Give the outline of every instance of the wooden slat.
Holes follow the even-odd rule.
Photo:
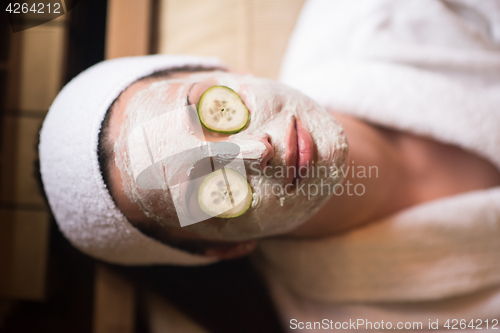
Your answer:
[[[36,300],[43,300],[45,293],[46,264],[48,248],[49,214],[44,212],[14,210],[0,209],[0,298],[10,298]]]
[[[257,75],[277,79],[283,55],[290,35],[303,4],[305,0],[215,0],[211,1],[195,0],[162,0],[160,5],[159,46],[159,53],[174,54],[191,54],[209,56],[217,56],[234,69],[241,70],[249,70]]]
[[[93,333],[131,333],[134,331],[135,311],[135,292],[131,283],[104,265],[99,263],[96,268],[94,299]]]
[[[20,91],[18,105],[17,109],[23,111],[40,112],[40,116],[43,116],[53,101],[60,89],[62,76],[64,33],[64,25],[48,26],[43,25],[23,31],[21,64],[20,71]]]
[[[248,41],[249,36],[248,27],[248,1],[244,0],[162,0],[160,7],[159,42],[159,53],[178,54],[190,54],[206,56],[216,56],[235,69],[247,69],[249,61],[250,53]]]
[[[21,57],[21,52],[23,40],[23,33],[12,33],[9,31],[10,35],[9,46],[9,52],[7,65],[8,69],[8,75],[7,80],[8,82],[5,99],[5,109],[17,109],[19,100],[20,77]]]
[[[46,206],[38,183],[35,177],[36,172],[35,167],[35,161],[37,158],[37,153],[38,133],[43,120],[42,118],[34,117],[6,116],[3,120],[2,157],[1,175],[0,203],[4,205],[15,206],[27,206],[31,209],[45,210]]]
[[[60,87],[63,54],[64,26],[60,22],[47,26],[41,26],[11,35],[8,64],[6,108],[10,115],[1,118],[1,127],[0,192],[0,279],[0,298],[43,300],[45,293],[45,285],[49,235],[49,215],[35,179],[34,163],[37,156],[38,131],[45,113]],[[29,113],[29,117],[19,116],[24,113]]]
[[[105,55],[106,59],[111,59],[120,57],[131,56],[145,55],[149,53],[149,39],[150,33],[152,0],[108,0],[108,10],[106,34],[106,42]]]
[[[252,51],[252,58],[250,59],[249,68],[255,75],[266,77],[277,80],[283,56],[286,49],[287,43],[303,4],[305,0],[249,0],[251,4],[250,13],[250,34],[249,47]]]

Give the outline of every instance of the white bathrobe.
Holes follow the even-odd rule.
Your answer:
[[[310,0],[305,3],[283,62],[281,81],[305,93],[326,107],[384,126],[432,138],[441,142],[455,145],[489,160],[500,169],[500,0],[445,1],[431,0]],[[489,329],[493,319],[500,320],[500,187],[458,195],[419,205],[381,219],[345,235],[316,241],[264,240],[255,259],[267,279],[284,324],[291,332],[318,332],[326,329],[299,329],[298,322],[320,322],[324,319],[342,323],[361,319],[373,322],[390,322],[395,328],[398,322],[423,322],[422,331],[429,330],[429,321],[438,321],[441,330],[447,322],[452,326],[455,319],[475,320],[474,326],[489,319]]]

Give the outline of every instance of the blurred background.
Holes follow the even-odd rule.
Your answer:
[[[37,166],[38,133],[48,108],[62,86],[83,70],[102,60],[120,57],[160,53],[217,56],[233,68],[276,80],[287,42],[304,0],[86,0],[44,1],[25,1],[29,8],[34,4],[61,3],[61,15],[34,13],[9,17],[6,8],[13,1],[3,1],[0,21],[0,332],[280,332],[277,316],[262,283],[246,259],[199,268],[165,267],[131,268],[115,267],[98,262],[79,253],[60,234],[53,220],[40,188]]]

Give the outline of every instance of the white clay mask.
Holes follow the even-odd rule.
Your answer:
[[[181,79],[166,80],[155,82],[135,95],[126,107],[126,117],[115,147],[115,162],[122,175],[124,192],[149,217],[167,227],[183,227],[207,239],[229,241],[238,241],[278,234],[291,230],[311,217],[329,198],[328,193],[312,194],[294,190],[301,186],[307,190],[310,184],[331,186],[341,180],[335,171],[345,163],[347,155],[347,144],[341,127],[328,112],[299,92],[269,80],[223,72],[194,73]],[[195,105],[206,90],[215,85],[230,87],[239,96],[249,112],[249,122],[237,133],[217,138],[218,142],[214,142],[200,124]],[[231,207],[224,205],[223,189],[215,178],[202,183],[214,170],[214,161],[238,173],[247,180],[248,187],[244,186],[246,182],[232,178],[237,191],[249,191],[252,196],[240,195],[241,200],[252,205],[241,214],[230,214],[222,218],[212,217],[218,210],[211,211],[213,204],[224,206],[227,212]],[[279,172],[287,167],[294,167],[307,163],[310,167],[321,168],[326,172],[301,178]]]
[[[248,210],[252,201],[252,191],[246,179],[246,173],[242,155],[238,144],[227,142],[206,142],[194,104],[173,109],[166,107],[163,114],[160,105],[149,105],[150,102],[167,95],[169,86],[163,82],[152,85],[137,95],[130,107],[140,111],[141,116],[147,109],[154,109],[156,114],[160,114],[144,122],[137,122],[131,126],[124,147],[116,147],[121,151],[127,151],[126,173],[128,194],[148,215],[161,223],[163,219],[155,213],[154,209],[148,209],[148,193],[162,191],[171,196],[179,222],[182,227],[203,221],[213,217],[234,218]],[[182,128],[172,140],[165,138],[165,131],[171,130],[173,123]]]

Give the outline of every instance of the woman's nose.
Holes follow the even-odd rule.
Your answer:
[[[271,159],[274,155],[274,149],[272,145],[270,136],[266,133],[261,133],[253,135],[237,136],[239,135],[234,136],[230,139],[228,141],[239,145],[241,153],[246,162],[251,164],[258,163],[259,167],[263,169]]]

